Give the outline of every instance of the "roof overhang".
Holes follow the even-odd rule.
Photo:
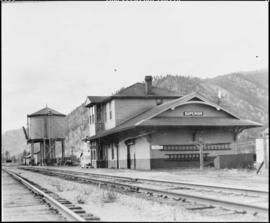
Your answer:
[[[188,127],[192,127],[190,126],[199,127],[246,127],[244,128],[260,127],[263,125],[262,124],[255,122],[247,120],[230,119],[222,118],[216,118],[208,117],[210,118],[204,117],[197,117],[191,118],[193,117],[189,117],[187,118],[155,118],[148,120],[146,120],[139,124],[139,126],[167,126]]]
[[[102,104],[110,101],[114,99],[176,99],[181,97],[180,95],[178,96],[169,96],[163,95],[165,96],[154,95],[136,96],[130,96],[118,95],[114,95],[112,96],[103,97],[101,96],[96,96],[101,98],[99,99],[101,100],[95,100],[94,96],[88,96],[85,102],[84,101],[84,105],[85,107],[89,107],[92,105],[98,104]]]
[[[131,130],[137,128],[146,128],[153,127],[166,128],[170,127],[177,128],[196,127],[201,128],[208,128],[227,127],[231,127],[233,128],[238,127],[242,129],[252,128],[256,127],[260,127],[263,126],[259,123],[247,120],[230,119],[210,118],[200,118],[196,117],[196,118],[156,118],[148,120],[142,122],[138,125],[136,126],[116,127],[112,129],[104,131],[94,136],[90,137],[84,137],[85,141],[89,141],[94,140],[113,135],[126,131]]]

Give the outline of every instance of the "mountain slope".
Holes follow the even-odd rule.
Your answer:
[[[23,128],[19,129],[7,131],[2,135],[2,145],[1,150],[4,155],[5,153],[5,151],[9,151],[10,155],[11,156],[15,155],[15,156],[23,152],[24,149],[28,150],[28,147],[26,143],[26,140],[22,129]]]
[[[268,105],[269,101],[268,94],[268,73],[264,70],[260,73],[259,71],[240,73],[233,73],[212,78],[204,79],[192,78],[188,77],[167,75],[166,77],[160,77],[155,79],[154,84],[157,86],[175,90],[180,92],[189,93],[196,91],[208,98],[216,102],[218,101],[218,91],[220,91],[222,95],[221,106],[225,107],[242,118],[259,122],[266,126],[268,125]],[[241,139],[258,137],[261,130],[265,127],[247,130],[241,135]]]
[[[195,77],[182,76],[178,75],[156,76],[153,77],[153,85],[171,90],[176,91],[183,95],[196,91],[213,101],[217,102],[218,91],[221,91],[222,95],[221,105],[244,119],[248,119],[259,122],[267,126],[268,122],[268,69],[254,71],[233,73],[212,78],[202,79]],[[66,119],[68,128],[66,132],[66,155],[74,154],[78,155],[82,149],[88,146],[81,139],[88,135],[89,128],[88,123],[88,110],[82,105],[80,105],[67,115]],[[2,135],[2,149],[9,150],[13,154],[17,154],[22,153],[23,149],[30,148],[26,144],[22,129],[8,131]],[[247,130],[241,135],[240,140],[257,137],[259,136],[260,132],[264,127]],[[57,153],[60,154],[61,149],[58,144],[57,149]]]

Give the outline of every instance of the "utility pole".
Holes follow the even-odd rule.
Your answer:
[[[203,170],[203,144],[199,144],[200,156],[200,169]]]
[[[200,170],[203,170],[203,165],[204,167],[203,160],[203,151],[204,145],[203,141],[201,137],[199,137],[197,144],[198,145],[196,145],[199,150],[200,164]]]

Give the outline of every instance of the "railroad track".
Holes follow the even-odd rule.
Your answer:
[[[76,206],[67,200],[62,198],[56,194],[52,192],[29,180],[6,168],[2,169],[16,180],[22,184],[35,194],[42,197],[44,201],[56,210],[68,221],[77,221],[81,222],[86,221],[98,221],[101,220],[97,217],[91,214],[87,213],[80,207]]]
[[[212,190],[223,191],[227,191],[233,193],[243,193],[258,194],[264,196],[268,196],[268,191],[249,189],[244,188],[226,187],[210,185],[202,184],[187,183],[185,182],[175,181],[161,180],[145,178],[139,178],[127,177],[111,175],[107,174],[103,174],[87,173],[75,171],[66,170],[62,170],[54,168],[50,168],[50,171],[51,170],[59,172],[69,173],[79,175],[90,176],[100,178],[107,178],[115,180],[119,180],[125,182],[149,183],[165,184],[176,186],[192,188],[204,189],[207,191]],[[33,167],[36,168],[41,168],[39,167]],[[43,169],[45,168],[40,167]]]
[[[48,175],[55,176],[70,180],[86,183],[90,183],[102,186],[109,186],[116,189],[148,194],[148,196],[154,196],[172,199],[182,201],[192,201],[203,205],[201,209],[208,208],[220,207],[236,211],[236,212],[245,213],[249,212],[253,214],[263,213],[261,214],[268,214],[268,192],[264,191],[251,190],[247,189],[234,188],[220,187],[209,185],[183,183],[172,181],[155,180],[151,179],[139,178],[124,177],[101,174],[85,173],[78,172],[76,171],[62,170],[54,168],[32,167],[19,167],[22,169],[29,170]],[[207,196],[205,196],[205,193],[217,193],[218,198]],[[253,199],[255,203],[259,203],[263,198],[264,205],[260,205],[249,203]],[[237,196],[237,201],[228,200],[228,196]],[[201,194],[197,194],[199,190]],[[246,201],[243,201],[244,197]]]

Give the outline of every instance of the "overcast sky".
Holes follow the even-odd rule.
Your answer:
[[[203,77],[212,77],[236,71],[268,68],[268,14],[268,2],[119,2],[111,1],[105,2],[19,2],[2,4],[2,131],[21,127],[26,125],[26,115],[41,109],[47,105],[60,112],[67,114],[85,101],[87,95],[108,95],[122,87],[128,86],[134,83],[143,81],[145,75],[157,75],[176,74]]]

